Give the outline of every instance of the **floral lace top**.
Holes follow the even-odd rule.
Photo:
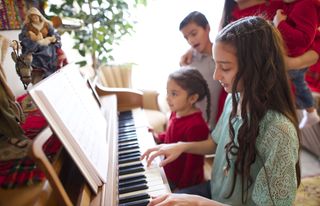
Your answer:
[[[226,198],[232,187],[234,166],[235,157],[231,158],[231,167],[227,175],[223,170],[226,165],[225,152],[224,147],[229,140],[229,135],[228,120],[232,107],[232,103],[231,94],[226,98],[225,109],[215,129],[212,133],[213,140],[218,144],[212,172],[211,189],[212,195],[212,199],[226,204],[235,205],[259,205],[264,206],[268,205],[285,206],[292,205],[296,195],[297,185],[295,167],[299,157],[298,154],[299,144],[296,131],[293,124],[283,115],[277,112],[269,111],[260,124],[260,134],[257,140],[256,144],[260,157],[256,157],[256,161],[251,168],[251,174],[254,181],[248,192],[247,202],[243,204],[242,199],[241,178],[238,176],[233,194],[230,198]],[[234,124],[236,134],[242,123],[241,117],[236,117]]]

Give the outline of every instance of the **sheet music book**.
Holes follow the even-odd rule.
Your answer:
[[[107,123],[86,81],[81,75],[78,67],[74,64],[67,65],[34,86],[28,91],[31,96],[64,146],[95,193],[97,193],[99,186],[106,182],[107,176],[108,155],[107,150]]]

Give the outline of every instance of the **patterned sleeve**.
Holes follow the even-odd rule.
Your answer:
[[[282,118],[283,119],[278,118],[275,123],[268,127],[263,133],[263,138],[259,139],[260,143],[257,144],[257,148],[260,153],[260,157],[257,157],[257,161],[263,162],[265,164],[258,173],[254,185],[252,196],[253,201],[258,205],[274,205],[281,206],[292,205],[295,198],[297,188],[296,173],[295,166],[298,160],[298,154],[299,144],[296,131],[292,124]]]

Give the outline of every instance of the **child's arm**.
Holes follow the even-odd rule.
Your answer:
[[[306,52],[303,54],[299,56],[294,58],[288,57],[285,58],[289,70],[296,69],[301,69],[312,66],[313,65],[319,61],[320,51],[320,35],[319,30],[311,48]]]
[[[282,9],[278,9],[276,12],[276,14],[273,19],[273,23],[275,27],[279,27],[278,26],[280,23],[281,22],[286,20],[287,19],[287,15],[285,15]]]
[[[191,64],[192,60],[192,48],[190,48],[187,52],[182,55],[180,59],[180,66],[186,66],[190,64]]]
[[[292,54],[296,54],[301,53],[311,46],[311,45],[314,40],[316,33],[318,25],[318,15],[316,7],[312,1],[298,1],[287,15],[287,17],[284,15],[282,10],[278,10],[274,18],[274,24],[278,29],[281,33],[286,43],[287,47]]]
[[[303,69],[317,63],[318,59],[319,59],[319,55],[316,51],[312,50],[308,50],[308,51],[301,55],[297,57],[290,57],[286,56],[285,59],[285,60],[287,64],[288,70],[294,70]]]
[[[163,143],[164,138],[165,136],[165,132],[160,133],[156,133],[153,128],[149,127],[151,128],[148,128],[148,131],[152,134],[153,138],[156,143],[156,144],[160,144]]]

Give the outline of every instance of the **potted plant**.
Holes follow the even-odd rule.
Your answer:
[[[71,35],[75,41],[73,48],[78,50],[81,56],[85,56],[85,54],[90,53],[92,58],[92,66],[96,69],[98,65],[114,60],[111,52],[113,48],[113,45],[118,44],[121,39],[124,35],[130,34],[134,31],[133,29],[134,23],[132,17],[131,19],[129,10],[130,6],[134,7],[140,4],[145,6],[147,0],[137,0],[131,1],[131,5],[128,4],[126,0],[109,0],[105,1],[101,0],[63,0],[61,5],[57,5],[53,4],[49,5],[50,11],[61,17],[69,17],[82,20],[83,24],[81,28],[76,30],[70,31]],[[82,66],[87,62],[83,61],[78,63]]]

